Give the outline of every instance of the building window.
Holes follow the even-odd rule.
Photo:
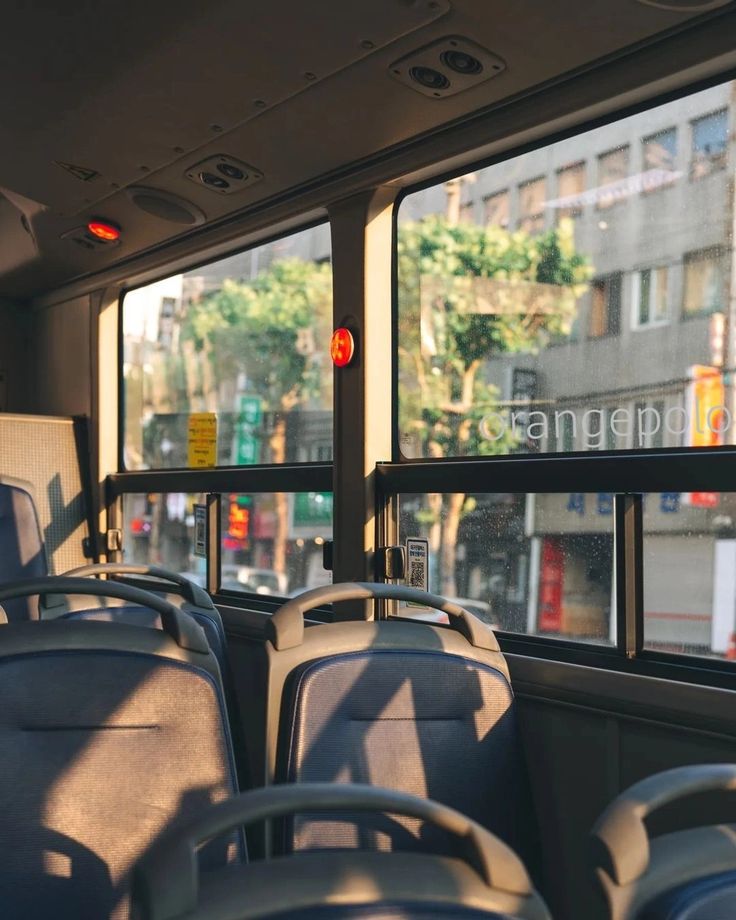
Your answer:
[[[626,145],[600,155],[598,159],[598,181],[597,208],[602,209],[609,208],[618,201],[625,197],[628,191],[623,181],[629,176],[630,147]]]
[[[474,215],[474,203],[471,201],[460,205],[458,221],[463,224],[471,224],[475,222]]]
[[[667,321],[667,303],[668,271],[666,267],[660,267],[634,272],[632,276],[632,328],[638,328],[661,324]]]
[[[617,335],[620,331],[621,285],[622,273],[616,273],[592,282],[592,294],[589,333],[589,338],[598,338],[608,335]]]
[[[585,163],[581,162],[561,169],[557,173],[557,218],[568,217],[576,217],[582,214],[582,194],[585,190]]]
[[[722,310],[724,299],[723,251],[718,247],[686,254],[684,258],[684,284],[683,315],[708,314]]]
[[[692,158],[690,174],[692,179],[699,179],[726,166],[728,133],[727,128],[727,111],[726,109],[707,115],[692,122]]]
[[[546,191],[544,177],[539,178],[519,185],[519,216],[518,228],[530,234],[540,233],[544,228],[544,212]]]
[[[484,214],[486,225],[493,225],[508,229],[510,222],[510,209],[509,194],[508,189],[491,195],[484,199]]]
[[[677,133],[675,128],[669,128],[642,139],[643,153],[643,164],[645,170],[659,169],[670,171],[674,170],[675,164],[677,141]]]

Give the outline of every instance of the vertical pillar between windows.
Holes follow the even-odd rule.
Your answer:
[[[614,539],[616,572],[617,628],[617,648],[628,658],[636,658],[643,646],[643,510],[641,494],[617,494],[614,499],[615,517]]]
[[[392,326],[392,208],[398,189],[380,188],[337,203],[328,209],[331,223],[333,264],[334,327],[347,326],[355,337],[356,353],[351,364],[334,372],[333,581],[371,580],[373,576],[376,530],[375,464],[391,458],[392,388],[391,330]],[[363,602],[346,602],[335,606],[335,618],[372,617],[371,607]]]
[[[206,498],[207,517],[206,524],[206,579],[207,589],[210,594],[216,594],[220,588],[221,560],[221,493],[207,493]]]
[[[120,407],[119,378],[121,371],[121,346],[119,342],[119,287],[114,287],[94,293],[90,298],[91,386],[90,438],[92,443],[90,476],[93,489],[98,489],[99,533],[123,528],[122,515],[122,500],[112,498],[105,490],[106,476],[119,471],[119,441],[122,412]],[[102,544],[99,548],[99,561],[122,562],[122,552],[111,550]]]

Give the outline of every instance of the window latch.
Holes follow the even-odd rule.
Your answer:
[[[404,580],[406,571],[406,558],[405,547],[402,545],[391,545],[377,548],[375,556],[376,562],[376,576],[377,580]]]

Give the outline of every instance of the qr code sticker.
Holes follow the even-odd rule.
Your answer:
[[[415,588],[423,588],[424,584],[424,561],[420,559],[412,559],[410,562],[409,585]]]

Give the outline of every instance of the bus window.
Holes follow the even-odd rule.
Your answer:
[[[323,568],[323,547],[332,537],[332,492],[220,493],[220,562],[219,585],[221,591],[280,597],[288,596],[331,582],[330,572]],[[205,504],[205,494],[173,493],[128,493],[123,497],[125,562],[160,566],[182,574],[203,587],[207,586],[206,560],[202,547],[195,547],[195,504]]]
[[[733,368],[736,360],[724,328],[729,303],[734,303],[736,275],[729,271],[734,207],[730,137],[734,82],[726,82],[409,194],[400,205],[397,232],[398,266],[399,418],[398,447],[404,459],[719,446],[736,444]]]
[[[734,611],[736,607],[736,498],[734,493],[702,491],[698,492],[669,492],[645,495],[643,508],[644,630],[644,647],[651,650],[711,656],[730,659],[736,658]]]
[[[222,495],[221,518],[221,590],[252,593],[261,595],[292,596],[305,590],[331,583],[330,573],[323,568],[323,549],[325,542],[332,539],[332,494],[328,492],[281,493],[229,494]]]
[[[123,301],[124,468],[131,470],[213,466],[235,466],[329,460],[332,454],[332,369],[325,346],[332,327],[332,280],[329,227],[323,224],[128,292]],[[191,453],[193,415],[211,426],[212,442],[198,461]]]
[[[130,493],[125,495],[123,503],[123,533],[124,559],[125,563],[155,565],[183,574],[202,587],[206,586],[205,559],[195,556],[195,535],[194,504],[205,503],[205,495],[200,493],[172,493]]]
[[[404,494],[399,497],[399,529],[401,542],[418,535],[429,542],[429,590],[456,600],[496,629],[551,638],[610,644],[615,641],[615,600],[613,547],[614,495],[581,493],[531,494],[500,493],[486,494]],[[401,607],[401,616],[413,612]]]

